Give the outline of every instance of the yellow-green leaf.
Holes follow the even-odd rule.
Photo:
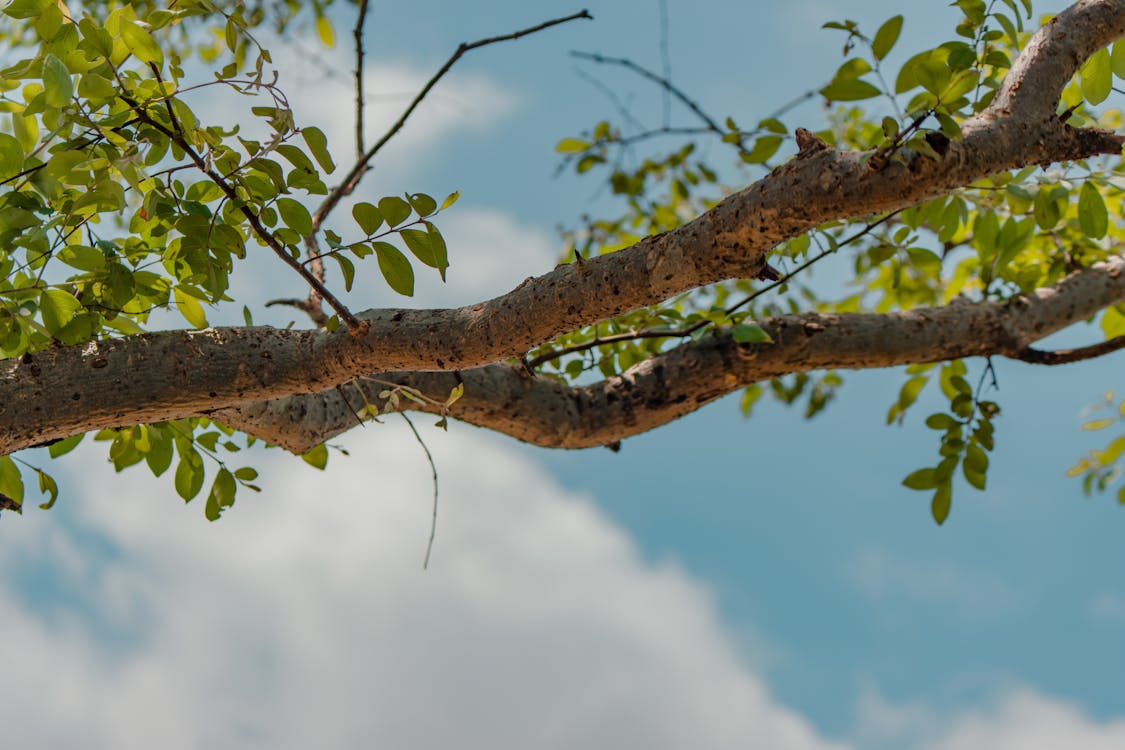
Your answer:
[[[1087,102],[1094,105],[1099,104],[1107,98],[1112,88],[1112,76],[1110,55],[1108,49],[1102,48],[1093,54],[1080,69],[1080,85],[1083,95]]]
[[[1091,182],[1085,182],[1080,191],[1078,206],[1079,223],[1083,233],[1094,239],[1101,239],[1106,235],[1108,228],[1108,212],[1103,199],[1096,187]]]
[[[64,63],[58,57],[48,52],[44,57],[42,76],[47,104],[53,107],[62,107],[70,102],[74,92],[72,79],[69,71]]]
[[[872,50],[873,54],[877,60],[882,60],[894,46],[900,34],[903,22],[903,15],[897,15],[887,20],[877,31],[872,44]]]
[[[120,34],[122,40],[133,55],[143,63],[163,66],[163,53],[159,46],[148,32],[135,23],[125,18],[120,18]]]
[[[194,327],[199,329],[206,328],[208,324],[202,305],[198,299],[184,292],[180,287],[175,287],[173,291],[174,300],[179,311],[186,321]]]
[[[316,27],[317,33],[322,43],[327,47],[332,48],[335,44],[335,39],[334,30],[330,21],[327,16],[321,15],[316,20]]]

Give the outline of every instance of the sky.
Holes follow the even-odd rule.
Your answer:
[[[1086,408],[1116,383],[1113,357],[1060,369],[996,362],[1002,414],[986,493],[959,486],[946,526],[933,525],[925,496],[900,486],[903,475],[933,459],[937,438],[920,423],[936,401],[927,393],[903,427],[885,427],[885,414],[904,378],[900,372],[849,372],[839,400],[812,421],[768,403],[745,421],[730,398],[612,451],[549,452],[454,422],[446,434],[417,420],[440,473],[439,521],[431,566],[422,570],[431,513],[431,473],[421,450],[399,419],[343,435],[323,474],[277,450],[252,453],[265,492],[244,493],[218,524],[175,497],[169,477],[111,473],[101,445],[85,445],[53,468],[63,492],[55,509],[0,517],[0,669],[6,688],[0,718],[5,744],[23,748],[365,747],[872,748],[1117,748],[1125,745],[1120,634],[1125,626],[1125,513],[1109,496],[1086,499],[1064,470],[1100,439],[1080,431]],[[612,113],[612,104],[580,74],[569,50],[599,51],[661,66],[657,0],[589,3],[594,18],[467,56],[382,156],[361,198],[404,191],[463,195],[440,223],[452,252],[448,285],[425,278],[411,304],[433,307],[478,301],[552,268],[560,250],[557,228],[607,206],[593,181],[557,175],[553,144]],[[841,38],[820,24],[850,16],[872,30],[902,3],[794,0],[783,5],[668,0],[672,77],[709,110],[749,122],[827,78],[839,63]],[[457,44],[580,10],[566,3],[372,3],[367,66],[374,135]],[[300,122],[320,125],[345,155],[352,129],[347,47],[325,52],[307,38],[278,59]],[[234,277],[258,320],[285,324],[284,314],[259,307],[268,297],[299,293],[299,282],[265,262]],[[956,16],[932,2],[908,14],[897,57],[948,38]],[[661,99],[638,80],[587,67],[649,120],[659,120]],[[404,304],[370,274],[348,300],[361,308]],[[789,115],[790,126],[817,127],[825,115],[815,101]],[[192,103],[207,118],[231,118],[234,105],[219,98]],[[350,21],[336,16],[342,46]]]

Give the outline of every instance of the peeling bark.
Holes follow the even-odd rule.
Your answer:
[[[207,414],[298,452],[356,423],[353,408],[363,403],[357,388],[336,388],[370,372],[442,398],[462,378],[466,394],[450,415],[542,445],[576,447],[603,444],[661,425],[749,382],[812,369],[877,367],[988,354],[1014,354],[1043,336],[1125,299],[1122,259],[1079,272],[1054,287],[1007,303],[966,303],[885,315],[800,315],[763,322],[777,343],[746,347],[720,335],[683,345],[594,386],[570,387],[497,362],[518,356],[558,335],[710,283],[759,275],[773,246],[829,221],[865,216],[913,205],[996,173],[1027,166],[1120,153],[1125,137],[1112,132],[1068,127],[1055,115],[1061,90],[1088,55],[1125,34],[1125,0],[1081,0],[1038,31],[1014,65],[990,108],[961,125],[964,136],[935,161],[911,152],[873,172],[857,152],[810,149],[681,228],[640,241],[630,248],[531,278],[507,294],[476,305],[450,310],[370,310],[355,330],[333,332],[240,328],[164,332],[51,349],[0,363],[0,454],[92,429]]]

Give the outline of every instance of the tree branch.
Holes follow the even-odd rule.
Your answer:
[[[1099,343],[1079,348],[1051,351],[1038,350],[1029,347],[1010,355],[1014,358],[1031,364],[1048,365],[1061,365],[1096,358],[1125,348],[1125,336],[1118,336]]]
[[[666,424],[744,386],[788,374],[828,369],[868,369],[997,354],[1023,360],[1029,344],[1088,317],[1089,313],[1125,297],[1125,255],[1074,274],[1051,288],[1003,302],[967,302],[890,314],[809,314],[785,316],[758,322],[774,340],[774,344],[737,344],[727,330],[682,345],[640,363],[620,375],[586,386],[570,386],[554,379],[530,376],[520,364],[496,364],[455,372],[400,372],[378,374],[378,382],[358,381],[360,390],[333,390],[258,403],[211,413],[217,420],[300,453],[354,426],[353,410],[370,403],[385,407],[378,394],[390,383],[419,389],[433,400],[422,405],[402,398],[396,408],[443,414],[544,447],[575,449],[604,445]],[[464,384],[464,395],[447,409],[442,402],[457,384]]]
[[[1037,32],[990,108],[962,124],[963,136],[938,160],[907,152],[878,171],[869,170],[861,154],[826,148],[802,154],[678,229],[643,239],[628,249],[554,269],[493,300],[453,310],[372,310],[358,316],[364,323],[359,332],[228,328],[146,334],[49,349],[0,363],[0,454],[88,430],[246,408],[273,400],[294,436],[270,438],[297,450],[318,425],[310,410],[326,390],[370,373],[391,373],[430,393],[448,393],[460,371],[468,389],[474,378],[500,378],[499,396],[484,389],[453,404],[449,413],[530,440],[567,447],[603,444],[668,421],[746,383],[791,372],[828,368],[866,368],[988,354],[1013,356],[1045,336],[1125,299],[1125,259],[1121,256],[1073,274],[1055,286],[1003,303],[962,303],[892,314],[794,315],[760,322],[776,344],[740,346],[725,334],[682,345],[595,386],[573,389],[548,379],[528,377],[518,366],[498,365],[564,333],[710,283],[759,274],[772,247],[823,223],[892,211],[953,190],[991,174],[1030,165],[1119,153],[1125,137],[1107,131],[1071,128],[1054,117],[1059,91],[1088,53],[1125,34],[1125,0],[1082,0]],[[535,401],[549,391],[562,392],[553,400]]]

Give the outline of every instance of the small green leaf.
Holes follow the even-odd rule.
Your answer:
[[[234,476],[241,481],[253,481],[258,477],[258,473],[253,467],[243,467],[238,469],[234,472]]]
[[[427,217],[433,214],[437,209],[436,201],[430,196],[422,193],[418,193],[408,196],[409,202],[415,213],[421,217]]]
[[[389,196],[381,199],[378,203],[378,207],[380,214],[386,221],[389,227],[396,227],[408,218],[411,213],[410,205],[403,199],[393,196]]]
[[[10,456],[2,456],[0,460],[0,497],[6,498],[12,501],[17,505],[22,505],[24,494],[24,486],[20,471]]]
[[[51,458],[56,458],[65,454],[73,450],[82,440],[85,434],[78,434],[63,439],[48,446],[48,452]]]
[[[820,90],[820,94],[830,101],[856,101],[868,99],[880,96],[882,92],[871,83],[855,78],[836,79]]]
[[[1111,54],[1111,69],[1115,76],[1125,79],[1125,42],[1120,41],[1113,43]]]
[[[951,483],[946,481],[936,488],[931,504],[931,512],[934,519],[938,525],[942,525],[948,517],[951,507]]]
[[[72,294],[60,289],[47,289],[40,294],[39,301],[44,327],[52,334],[56,333],[72,320],[81,309],[81,304]]]
[[[439,270],[442,280],[445,281],[445,271],[449,266],[446,247],[443,239],[435,226],[426,221],[427,231],[408,229],[401,230],[400,234],[408,249],[421,261],[426,265]]]
[[[369,236],[373,235],[382,224],[384,220],[382,215],[374,205],[365,202],[361,202],[354,205],[352,209],[353,217],[364,233]]]
[[[335,34],[330,20],[324,15],[319,15],[316,20],[316,28],[318,36],[323,44],[330,49],[335,46]]]
[[[1106,99],[1112,89],[1112,71],[1109,51],[1105,48],[1101,48],[1091,56],[1080,69],[1080,86],[1084,97],[1091,105],[1097,105]]]
[[[328,149],[326,137],[320,129],[315,127],[304,127],[301,131],[303,137],[317,163],[324,169],[326,173],[331,173],[335,170],[335,165]]]
[[[327,464],[328,456],[327,449],[324,443],[316,446],[306,453],[302,455],[302,459],[307,463],[319,469],[323,470]]]
[[[376,242],[373,246],[375,250],[380,270],[389,285],[397,292],[405,296],[412,296],[415,282],[413,269],[409,261],[404,254],[391,244],[384,242]]]
[[[54,505],[59,493],[56,481],[49,475],[42,471],[37,469],[38,479],[38,483],[40,491],[48,495],[48,500],[38,506],[44,510],[48,510]]]
[[[556,152],[566,154],[579,153],[588,149],[591,145],[586,141],[575,138],[563,138],[556,146]]]
[[[210,522],[218,519],[224,509],[233,505],[237,489],[235,478],[227,468],[221,468],[216,475],[205,506],[205,516]]]
[[[154,64],[160,67],[163,63],[163,54],[159,46],[148,32],[135,23],[125,18],[120,18],[120,33],[122,41],[137,59],[146,64]]]
[[[732,326],[732,337],[735,342],[740,344],[751,343],[773,343],[773,340],[767,332],[757,324],[751,324],[742,323]]]
[[[926,468],[917,470],[908,475],[902,482],[903,485],[911,489],[918,490],[926,490],[936,488],[940,480],[936,476],[935,468]]]
[[[885,22],[878,30],[875,35],[872,45],[872,53],[877,60],[882,60],[890,51],[898,40],[903,23],[903,15],[896,15]]]
[[[186,321],[195,328],[200,329],[208,327],[208,323],[202,306],[200,302],[197,298],[186,293],[178,286],[173,289],[173,295],[177,308]]]
[[[1091,182],[1087,181],[1082,185],[1079,196],[1078,209],[1079,223],[1083,233],[1094,239],[1101,239],[1106,235],[1108,228],[1108,212],[1102,196],[1097,189]]]
[[[277,200],[276,205],[278,211],[284,223],[304,237],[312,233],[312,219],[308,210],[299,202],[291,198],[282,197]]]
[[[190,502],[199,492],[202,488],[205,476],[201,457],[194,449],[188,448],[186,456],[182,451],[180,460],[175,474],[174,481],[175,488],[180,497],[186,502]]]
[[[341,252],[331,253],[331,257],[337,262],[341,270],[344,280],[345,291],[351,291],[354,282],[355,272],[354,264],[347,258],[343,256]]]
[[[451,206],[456,202],[459,197],[459,191],[454,191],[445,198],[440,207],[438,211],[443,211]]]
[[[73,83],[70,73],[65,64],[53,54],[48,53],[44,55],[42,76],[47,104],[53,107],[64,107],[71,101],[74,92]]]

